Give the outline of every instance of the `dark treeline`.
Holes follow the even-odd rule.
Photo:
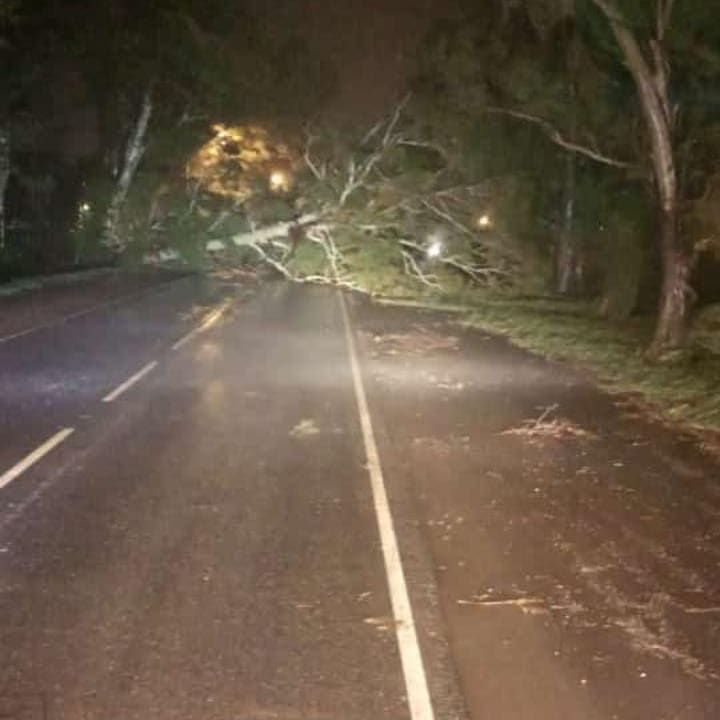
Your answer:
[[[195,224],[176,222],[164,237],[188,243],[184,257],[205,252],[208,230],[233,217],[241,230],[262,217],[271,222],[276,205],[227,197],[223,208],[204,197],[199,204],[187,183],[203,174],[183,171],[193,153],[228,124],[251,128],[242,137],[282,142],[281,158],[293,136],[300,139],[291,152],[297,206],[333,217],[338,231],[371,255],[369,269],[409,268],[422,285],[422,239],[444,222],[444,233],[456,234],[463,224],[426,199],[453,197],[458,212],[470,221],[488,203],[504,241],[481,229],[465,227],[465,278],[500,277],[530,292],[542,286],[564,296],[598,297],[603,315],[616,320],[640,310],[657,314],[651,356],[682,345],[695,308],[719,299],[720,215],[720,0],[449,0],[419,50],[412,79],[413,95],[382,147],[353,144],[349,133],[315,121],[336,88],[331,59],[309,45],[286,17],[261,6],[218,0],[115,0],[0,0],[0,50],[3,60],[0,121],[0,277],[107,261],[153,247],[159,205],[177,190],[175,221],[195,215]],[[249,177],[237,142],[226,141],[218,168]],[[308,155],[300,128],[311,129],[312,149],[327,148],[331,174],[324,165],[300,167]],[[436,155],[430,163],[408,156],[407,136]],[[362,166],[368,169],[346,207],[350,180],[345,173]],[[501,267],[480,268],[479,247],[502,258]],[[402,218],[376,214],[390,196]],[[328,197],[343,197],[333,216]],[[377,230],[370,241],[357,231],[365,227]],[[371,254],[374,241],[389,250]]]
[[[332,72],[315,60],[293,28],[278,28],[251,14],[242,4],[213,0],[198,3],[191,0],[116,0],[107,3],[90,0],[2,0],[0,7],[0,51],[3,63],[0,116],[0,277],[57,270],[88,263],[112,261],[117,243],[117,206],[122,203],[145,152],[151,147],[154,174],[170,176],[187,160],[189,149],[202,142],[213,122],[238,122],[261,118],[298,122],[315,110],[332,88]]]

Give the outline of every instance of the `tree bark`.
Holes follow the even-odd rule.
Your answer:
[[[654,337],[648,353],[652,357],[659,357],[666,351],[682,347],[687,336],[688,319],[692,304],[693,293],[690,288],[690,279],[692,271],[693,259],[692,253],[679,241],[677,227],[677,213],[663,211],[660,220],[660,230],[663,278],[659,313]]]
[[[5,249],[6,235],[6,222],[5,199],[8,183],[11,171],[11,159],[10,155],[11,147],[10,131],[5,123],[0,126],[0,253]]]
[[[682,346],[685,340],[691,307],[692,292],[689,284],[693,258],[691,249],[686,246],[678,231],[678,185],[673,140],[673,120],[668,91],[668,62],[663,48],[664,36],[669,24],[673,4],[672,0],[657,0],[657,20],[656,35],[650,41],[651,60],[646,58],[633,31],[611,0],[592,0],[607,18],[636,85],[651,147],[653,173],[659,201],[660,225],[658,236],[662,258],[663,278],[658,316],[654,337],[649,350],[650,357],[658,357],[665,352]]]
[[[556,289],[559,294],[568,295],[579,289],[579,271],[580,267],[577,244],[574,229],[574,225],[576,190],[576,157],[572,154],[568,154],[566,160],[565,192],[563,214],[563,225],[559,236],[557,266],[557,282]]]
[[[146,137],[153,110],[152,88],[148,88],[144,96],[140,112],[127,144],[122,169],[106,213],[103,231],[103,244],[116,251],[124,249],[125,244],[119,236],[119,226],[120,214],[138,168],[146,150]]]

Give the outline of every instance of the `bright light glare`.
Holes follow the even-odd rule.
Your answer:
[[[277,170],[270,175],[270,189],[276,192],[286,192],[289,188],[289,178],[287,174],[281,171]]]
[[[434,241],[427,247],[426,254],[428,258],[436,258],[440,256],[442,252],[443,247],[441,241]]]
[[[477,221],[477,225],[481,228],[490,228],[492,220],[488,214],[485,214],[479,217]]]

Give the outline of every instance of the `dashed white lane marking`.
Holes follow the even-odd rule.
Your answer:
[[[119,397],[159,365],[157,361],[152,361],[146,365],[102,399],[103,402],[108,403],[113,401]]]
[[[385,484],[370,413],[346,303],[343,294],[339,292],[339,296],[355,392],[373,497],[394,619],[409,707],[412,720],[434,720],[434,713],[406,581]]]
[[[15,465],[0,476],[0,489],[5,487],[63,442],[74,432],[74,428],[64,428],[57,433]]]
[[[172,350],[177,350],[183,346],[198,335],[204,332],[216,324],[231,304],[231,301],[226,301],[219,307],[208,315],[200,325],[192,330],[175,343],[172,346]]]

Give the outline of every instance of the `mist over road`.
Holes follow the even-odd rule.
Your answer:
[[[398,308],[384,309],[330,289],[268,284],[248,298],[243,290],[188,277],[131,300],[0,343],[0,716],[65,720],[84,718],[418,720],[604,718],[712,718],[720,713],[718,542],[711,520],[720,516],[720,493],[711,481],[714,467],[671,434],[634,417],[573,374],[513,349],[506,342],[452,325],[446,317]],[[693,497],[681,488],[693,478]]]

